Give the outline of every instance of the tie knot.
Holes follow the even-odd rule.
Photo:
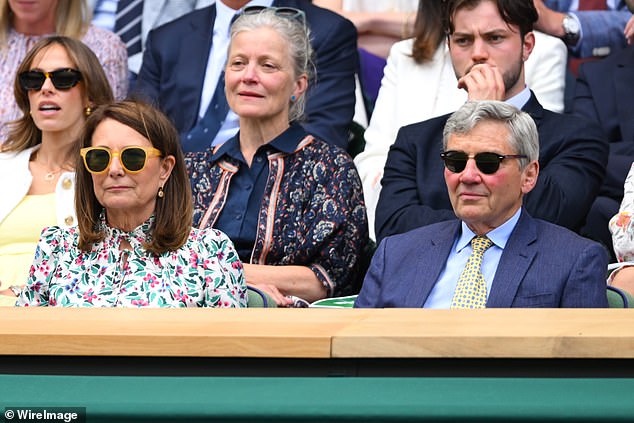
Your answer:
[[[474,253],[481,254],[482,254],[493,244],[491,240],[485,236],[475,236],[471,241],[471,245]]]

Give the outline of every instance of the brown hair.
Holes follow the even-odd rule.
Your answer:
[[[88,118],[80,138],[80,147],[88,147],[92,145],[92,137],[98,125],[107,119],[112,119],[131,128],[149,140],[154,147],[161,151],[162,157],[173,156],[175,160],[175,165],[164,187],[164,197],[157,199],[154,213],[155,219],[150,238],[145,247],[150,253],[159,254],[178,249],[185,243],[191,231],[193,217],[192,194],[177,130],[166,116],[155,108],[139,100],[127,100],[119,102],[107,104],[97,108]],[[77,154],[75,203],[79,229],[79,248],[88,252],[94,243],[103,241],[105,234],[99,230],[100,215],[103,207],[96,198],[91,174],[87,171],[80,156]]]
[[[528,33],[533,31],[533,26],[538,18],[538,13],[534,5],[533,0],[487,0],[496,4],[500,15],[507,25],[513,25],[518,26],[522,38]],[[483,0],[444,0],[444,22],[446,33],[449,35],[453,33],[455,29],[453,24],[453,20],[458,10],[465,8],[472,9],[478,6]]]
[[[55,12],[55,34],[80,39],[86,31],[92,18],[92,15],[88,7],[86,0],[59,0]],[[0,49],[7,49],[7,40],[9,32],[12,27],[12,20],[14,15],[7,0],[0,0]]]
[[[2,151],[22,151],[41,143],[41,131],[35,124],[30,114],[30,105],[27,91],[23,90],[19,81],[19,74],[30,69],[33,61],[40,52],[56,44],[63,47],[76,68],[83,76],[78,86],[94,106],[114,101],[112,91],[102,66],[92,50],[80,41],[65,36],[52,36],[41,40],[35,44],[26,56],[18,68],[14,80],[14,94],[17,105],[24,115],[20,118],[9,123],[9,134],[6,141],[0,149]]]
[[[411,56],[418,65],[432,60],[435,53],[444,38],[444,30],[442,22],[442,3],[438,0],[419,0],[417,13],[414,25],[414,39]]]

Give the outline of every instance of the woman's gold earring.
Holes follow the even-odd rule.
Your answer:
[[[164,196],[164,192],[163,187],[159,187],[159,189],[157,195],[159,198],[163,198]]]
[[[85,114],[86,116],[90,116],[92,112],[92,110],[90,106],[87,106],[85,109]]]

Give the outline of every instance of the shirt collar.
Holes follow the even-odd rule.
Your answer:
[[[290,154],[296,150],[298,145],[307,135],[305,130],[300,124],[292,123],[289,128],[265,145],[269,149],[279,152]],[[244,162],[239,143],[240,131],[237,134],[219,147],[217,149],[212,156],[211,161],[213,163],[221,159],[225,156]]]
[[[514,96],[504,101],[512,105],[521,110],[524,106],[529,100],[531,96],[530,90],[526,85],[523,90]]]
[[[492,242],[496,246],[502,249],[504,249],[508,240],[520,217],[522,208],[520,207],[513,216],[500,226],[487,233],[486,235]],[[469,245],[473,237],[477,236],[467,225],[464,221],[461,224],[461,234],[456,244],[456,252],[460,252],[464,248]]]

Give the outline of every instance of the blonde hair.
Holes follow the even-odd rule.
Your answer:
[[[55,12],[55,34],[78,39],[81,39],[87,30],[92,18],[92,14],[85,0],[59,0]],[[12,22],[14,15],[10,7],[8,0],[0,0],[0,47],[3,51],[7,48],[8,36],[13,24]]]

